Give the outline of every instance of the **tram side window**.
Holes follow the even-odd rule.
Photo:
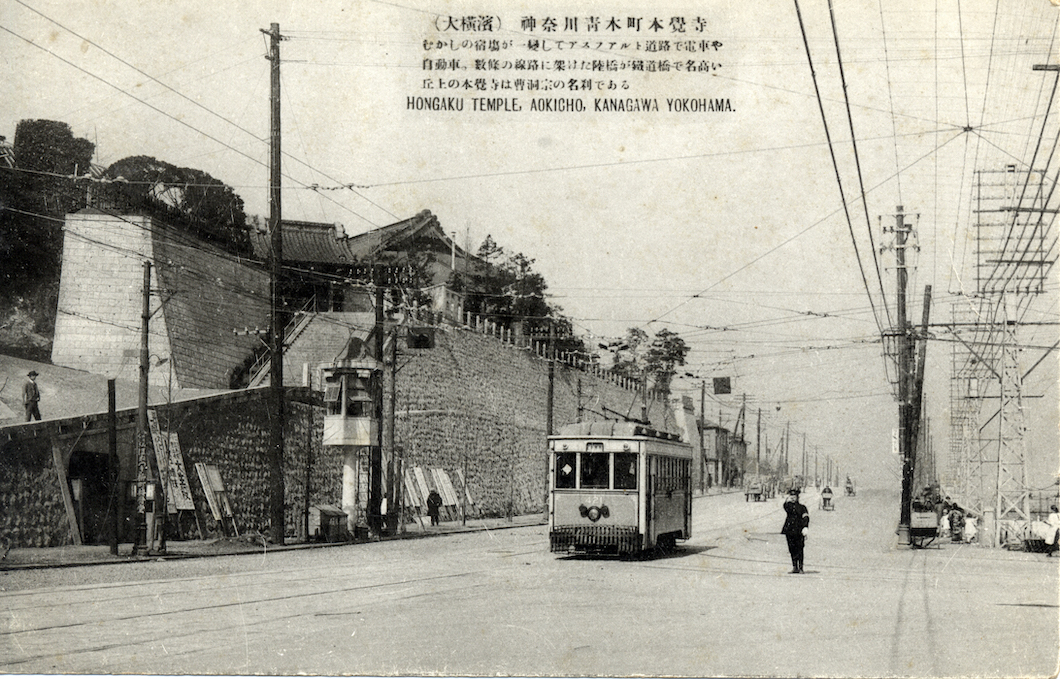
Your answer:
[[[580,487],[605,489],[609,488],[609,453],[581,453],[581,470]]]
[[[637,463],[638,455],[635,453],[615,453],[614,488],[618,490],[632,490],[637,488]]]
[[[576,453],[557,453],[555,467],[555,488],[568,489],[572,489],[576,487]]]

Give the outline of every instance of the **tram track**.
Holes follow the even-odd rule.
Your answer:
[[[118,611],[163,601],[178,601],[188,597],[213,599],[212,603],[193,606],[168,606],[155,610],[125,615],[91,616],[88,620],[25,626],[0,630],[0,639],[19,634],[80,627],[84,625],[119,624],[140,620],[222,610],[240,606],[270,605],[292,600],[303,600],[398,587],[418,586],[459,578],[496,574],[517,565],[493,563],[478,569],[459,569],[439,574],[320,589],[315,583],[325,582],[322,578],[306,578],[306,569],[267,570],[238,574],[228,573],[194,578],[193,584],[186,580],[159,579],[124,583],[110,583],[77,587],[73,590],[86,595],[83,601],[42,602],[38,599],[46,594],[53,600],[55,592],[45,590],[0,594],[0,603],[8,620],[23,618],[29,612],[38,620],[69,610],[73,606],[97,609],[104,600],[108,610]],[[352,566],[345,566],[337,572],[334,566],[309,569],[309,572],[327,571],[330,583],[341,577],[363,579],[373,575]],[[491,559],[511,559],[539,552],[535,549],[487,555]],[[265,591],[282,590],[283,594],[245,598],[246,591]],[[380,573],[388,569],[387,564],[379,562],[372,565],[371,570]],[[179,582],[177,589],[163,588]],[[115,596],[116,591],[124,590],[129,593]],[[459,562],[460,554],[448,556]],[[104,591],[106,596],[93,596]],[[293,592],[291,585],[299,585]]]
[[[157,636],[147,630],[138,635],[134,630],[147,628],[135,623],[143,623],[153,618],[174,618],[180,616],[200,616],[198,620],[209,619],[208,614],[223,609],[254,609],[254,615],[242,615],[239,625],[244,633],[255,628],[269,627],[309,618],[334,618],[345,625],[356,616],[368,616],[372,611],[391,608],[399,601],[412,601],[428,597],[446,597],[456,592],[476,590],[479,586],[478,582],[454,587],[445,587],[428,592],[420,591],[400,596],[387,595],[370,600],[352,602],[342,610],[314,611],[302,611],[294,613],[260,615],[261,611],[277,609],[274,605],[293,599],[304,600],[305,595],[262,597],[219,604],[188,607],[170,611],[123,616],[105,621],[94,620],[41,627],[0,634],[0,638],[21,634],[70,632],[77,628],[85,628],[92,632],[77,638],[98,637],[100,622],[122,627],[111,631],[111,636],[120,636],[122,641],[90,645],[75,649],[65,648],[62,654],[67,658],[139,647],[156,640]],[[485,573],[497,573],[495,568],[428,578],[396,581],[357,587],[338,588],[327,592],[320,592],[317,596],[333,596],[344,593],[364,593],[388,587],[401,587],[405,589],[417,584],[445,582]],[[231,625],[223,622],[210,626],[199,623],[183,632],[171,630],[166,633],[167,642],[220,635],[232,629]],[[21,656],[17,662],[8,663],[0,662],[0,668],[12,669],[25,664],[47,660],[54,657],[54,653],[46,652]],[[217,648],[228,648],[231,644],[219,644]],[[358,622],[365,623],[363,617]]]
[[[0,605],[8,618],[0,624],[0,671],[15,673],[201,673],[400,673],[428,667],[452,647],[457,670],[490,668],[502,673],[528,667],[572,669],[528,648],[532,639],[566,653],[576,646],[593,667],[644,669],[625,648],[645,625],[669,631],[667,650],[677,659],[693,638],[730,634],[748,641],[786,615],[813,615],[813,631],[805,643],[866,646],[863,651],[845,653],[843,661],[855,667],[864,653],[875,654],[892,670],[906,657],[894,637],[916,640],[918,632],[931,633],[938,653],[949,653],[935,615],[964,605],[970,614],[1004,603],[1035,602],[1021,582],[1040,566],[967,551],[947,553],[895,550],[880,541],[885,530],[865,531],[864,517],[879,515],[876,507],[819,517],[814,551],[820,558],[820,573],[786,576],[784,541],[771,530],[778,507],[742,507],[742,501],[706,514],[713,524],[671,555],[646,559],[567,557],[550,553],[548,540],[539,527],[496,535],[464,534],[254,557],[206,558],[191,571],[181,570],[186,561],[152,564],[143,573],[173,575],[0,593]],[[754,661],[735,647],[714,656],[714,662]],[[518,649],[518,660],[493,661],[492,647]],[[993,583],[999,587],[995,601],[968,595]],[[593,636],[603,616],[616,636]],[[669,668],[680,675],[694,666],[678,661]],[[1028,609],[996,609],[1013,619]],[[1054,609],[1029,609],[1039,618]],[[199,566],[219,570],[213,574],[200,573]],[[76,569],[63,570],[76,580]]]

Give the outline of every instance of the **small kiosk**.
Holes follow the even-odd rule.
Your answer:
[[[367,487],[371,483],[361,477],[368,467],[372,448],[378,446],[381,423],[375,405],[381,402],[383,370],[382,362],[372,355],[368,344],[358,338],[351,338],[344,356],[328,366],[322,366],[325,410],[322,442],[324,446],[340,448],[342,462],[341,512],[345,513],[347,533],[352,535],[367,534],[366,518],[368,497],[362,497],[362,486]]]
[[[323,445],[372,446],[377,440],[379,422],[375,413],[373,395],[379,387],[382,371],[379,361],[371,358],[362,358],[355,360],[345,359],[323,369],[325,390],[324,401],[326,410],[324,420]]]

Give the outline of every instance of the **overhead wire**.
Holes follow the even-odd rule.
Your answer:
[[[697,299],[717,286],[801,237],[824,222],[841,212],[842,208],[836,208],[821,218],[795,234],[757,256],[687,299],[681,303],[656,316],[644,325],[654,324],[695,299]],[[941,144],[906,165],[901,171],[905,171],[916,165],[933,153],[935,153],[949,144],[954,140],[962,136],[963,132],[958,132]],[[870,193],[891,180],[894,175],[890,175],[868,189]],[[881,328],[878,315],[874,313],[877,327]]]
[[[873,307],[873,314],[881,335],[883,334],[883,327],[876,310],[871,291],[861,258],[860,252],[853,230],[851,219],[835,153],[829,130],[815,70],[802,16],[798,0],[794,0],[795,7],[812,78],[831,158],[848,227],[853,244],[856,258],[866,292]]]
[[[850,133],[850,141],[852,146],[863,210],[865,217],[871,252],[880,289],[881,301],[887,320],[888,327],[892,325],[890,311],[888,305],[875,243],[865,188],[853,119],[850,106],[850,101],[841,52],[833,0],[828,0],[829,13],[836,52],[837,62],[843,93]],[[896,153],[896,172],[898,167],[897,158],[897,145],[895,141]],[[807,54],[809,59],[809,47],[807,41],[806,46]],[[821,112],[824,120],[824,110],[822,105]],[[867,291],[871,300],[871,292]],[[899,183],[901,176],[898,172]],[[838,166],[836,170],[838,180]],[[840,193],[842,189],[840,184]],[[853,230],[851,234],[853,239]]]
[[[213,135],[200,129],[178,116],[173,115],[152,104],[142,97],[137,96],[51,50],[25,37],[6,27],[0,25],[0,29],[54,57],[158,113],[186,127],[210,140],[256,164],[268,167],[266,162],[243,151]],[[214,116],[246,133],[259,142],[269,141],[258,136],[248,129],[195,101],[108,50],[26,4],[20,0],[15,0],[44,18],[101,50],[104,53],[199,107]],[[358,218],[375,227],[380,225],[330,197],[326,199]],[[284,155],[329,179],[329,181],[339,181],[303,162],[299,157]],[[352,192],[378,208],[394,215],[358,192]],[[284,175],[289,179],[305,184],[291,175]]]

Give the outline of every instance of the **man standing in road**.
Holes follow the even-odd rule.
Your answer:
[[[41,420],[41,416],[38,405],[40,397],[39,389],[35,381],[38,374],[36,371],[32,370],[27,373],[27,380],[24,384],[23,389],[23,399],[25,411],[25,421],[37,420]]]
[[[808,533],[809,517],[807,508],[799,502],[799,489],[793,487],[789,492],[783,504],[786,516],[781,532],[786,538],[793,566],[791,573],[803,573],[803,562],[805,538]]]

